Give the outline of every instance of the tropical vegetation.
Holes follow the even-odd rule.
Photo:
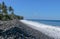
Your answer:
[[[10,5],[9,7],[4,4],[6,3],[3,2],[1,3],[0,4],[0,20],[5,20],[3,21],[8,20],[18,19],[20,19],[18,20],[23,19],[23,16],[19,16],[14,14],[14,10]]]

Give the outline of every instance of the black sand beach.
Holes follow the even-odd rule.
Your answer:
[[[37,30],[33,29],[32,28],[27,26],[27,25],[23,23],[18,20],[13,20],[11,21],[6,21],[5,23],[1,21],[0,22],[0,31],[1,29],[0,34],[0,39],[4,38],[5,39],[55,39],[53,38],[48,36]],[[1,22],[2,22],[2,23],[1,24]]]
[[[28,33],[29,33],[36,38],[35,39],[54,39],[54,38],[50,37],[37,30],[31,28],[31,27],[28,27],[26,24],[24,24],[22,22],[20,22],[20,25],[24,27],[25,30],[28,31]],[[25,26],[25,27],[24,26]]]

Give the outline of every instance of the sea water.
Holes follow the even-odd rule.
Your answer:
[[[27,25],[32,28],[37,30],[43,33],[48,36],[53,37],[55,39],[60,39],[60,27],[59,27],[60,25],[60,21],[58,20],[20,20],[21,22]],[[57,28],[57,26],[58,26],[58,27]]]
[[[33,19],[28,19],[28,20],[41,23],[43,24],[55,26],[60,26],[60,20],[45,20]]]

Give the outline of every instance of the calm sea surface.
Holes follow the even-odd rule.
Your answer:
[[[29,19],[29,20],[42,23],[44,24],[56,26],[60,26],[60,20],[39,20],[33,19]]]

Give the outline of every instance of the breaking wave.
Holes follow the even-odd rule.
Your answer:
[[[27,25],[32,28],[37,30],[43,33],[48,36],[52,37],[56,39],[60,39],[60,28],[59,27],[51,26],[52,25],[47,25],[40,23],[32,21],[25,20],[21,20],[21,22]]]

